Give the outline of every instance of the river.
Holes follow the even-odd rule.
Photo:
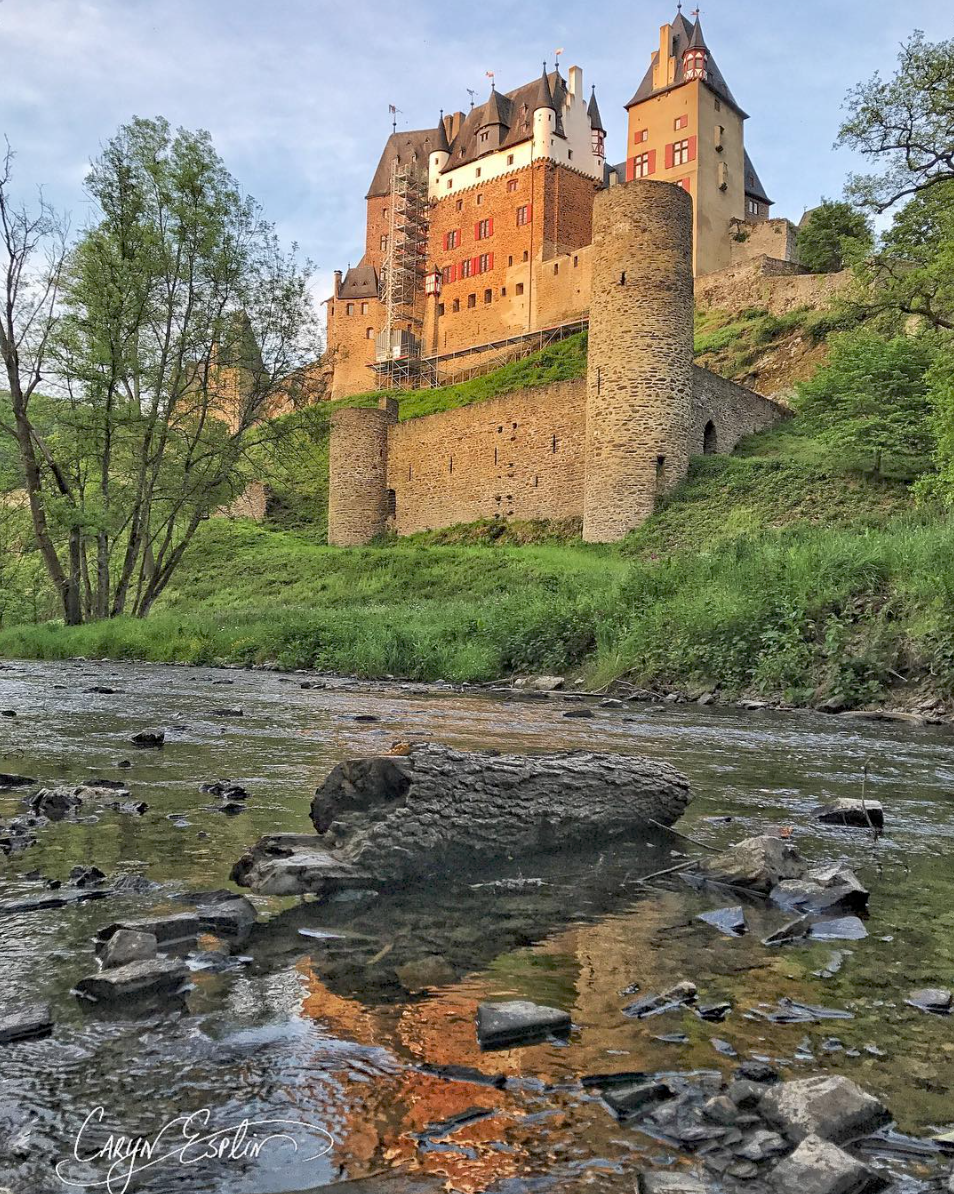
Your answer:
[[[584,1074],[617,1070],[733,1070],[741,1058],[768,1057],[788,1075],[843,1072],[886,1101],[903,1132],[926,1136],[954,1119],[954,1018],[929,1016],[903,1003],[909,988],[954,984],[954,735],[951,730],[779,712],[640,703],[568,720],[564,698],[516,701],[446,688],[329,680],[323,688],[301,688],[304,677],[276,673],[80,662],[7,663],[0,675],[0,739],[0,771],[27,774],[47,787],[99,776],[122,780],[150,808],[142,817],[104,810],[93,823],[58,822],[38,831],[38,844],[0,861],[0,895],[5,901],[44,893],[43,879],[64,880],[77,862],[148,877],[162,886],[152,892],[0,917],[0,1004],[8,1008],[47,1001],[57,1022],[52,1037],[0,1047],[0,1184],[19,1194],[103,1188],[68,1162],[84,1122],[98,1107],[113,1132],[152,1139],[167,1121],[208,1108],[216,1125],[263,1117],[296,1121],[332,1138],[330,1150],[275,1148],[261,1155],[154,1164],[129,1179],[129,1191],[270,1194],[349,1182],[348,1191],[390,1189],[396,1174],[411,1184],[464,1191],[631,1190],[639,1168],[674,1161],[671,1150],[618,1122],[575,1081]],[[771,826],[791,826],[800,849],[813,862],[846,858],[872,893],[867,939],[769,948],[760,943],[781,915],[752,908],[748,936],[727,939],[694,916],[726,902],[672,878],[641,887],[638,878],[675,864],[692,846],[665,834],[587,854],[508,864],[493,875],[540,882],[475,887],[473,878],[400,896],[326,902],[255,899],[261,922],[234,970],[196,970],[186,1007],[141,1018],[107,1014],[72,995],[73,983],[96,968],[92,936],[117,916],[181,909],[176,893],[228,886],[229,867],[265,831],[309,832],[308,807],[314,788],[336,761],[420,738],[511,751],[594,749],[666,759],[690,777],[696,797],[679,830],[717,846]],[[523,998],[569,1010],[575,1026],[569,1040],[481,1054],[474,1033],[475,1007],[486,998]],[[730,1000],[734,1010],[723,1024],[706,1023],[688,1010],[644,1021],[622,1016],[626,987],[657,991],[687,977],[709,1001]],[[818,825],[810,810],[825,797],[858,796],[867,764],[867,794],[885,805],[885,836]],[[460,978],[425,995],[401,993],[393,969],[415,946],[448,957]],[[852,1018],[813,1024],[771,1024],[758,1013],[783,997],[848,1011]],[[239,782],[251,793],[243,813],[226,817],[198,785],[221,778]],[[508,1076],[504,1088],[457,1081],[426,1069],[453,1064]],[[901,1159],[891,1163],[898,1190],[916,1189],[931,1167]],[[135,751],[130,735],[160,725],[168,731],[163,751]],[[473,1109],[491,1112],[442,1137],[428,1126]],[[21,792],[0,792],[0,820],[21,811]],[[729,1043],[738,1058],[717,1052],[713,1037]],[[689,1038],[678,1045],[656,1039],[676,1032]]]

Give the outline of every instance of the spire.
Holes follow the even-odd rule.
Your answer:
[[[556,111],[551,92],[547,72],[546,64],[544,61],[542,75],[537,87],[536,93],[530,106],[532,111],[545,108]]]
[[[587,112],[590,122],[591,128],[596,131],[605,132],[595,94],[595,84],[592,89],[591,97],[587,108]]]
[[[697,17],[691,39],[688,48],[691,50],[701,50],[706,51],[708,50],[701,27],[701,18]]]
[[[443,110],[441,110],[437,130],[437,141],[433,152],[443,152],[449,154],[450,148],[445,127]]]

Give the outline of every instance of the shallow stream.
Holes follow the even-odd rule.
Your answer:
[[[954,735],[952,731],[800,714],[638,704],[567,720],[565,698],[516,701],[437,688],[331,681],[324,688],[302,689],[304,676],[79,662],[67,664],[9,663],[0,672],[0,728],[0,771],[27,774],[48,787],[100,776],[121,780],[150,808],[141,816],[102,810],[94,823],[59,822],[40,829],[37,844],[0,861],[0,900],[43,895],[43,878],[65,880],[74,863],[145,875],[163,886],[150,893],[0,916],[0,1010],[48,1001],[57,1024],[50,1038],[0,1047],[0,1182],[16,1194],[125,1188],[68,1162],[83,1121],[104,1107],[100,1130],[153,1138],[167,1121],[207,1108],[215,1125],[268,1117],[306,1124],[335,1142],[321,1157],[306,1141],[267,1153],[146,1167],[128,1181],[128,1191],[275,1194],[348,1181],[347,1191],[393,1187],[393,1179],[463,1191],[630,1190],[641,1167],[679,1163],[678,1154],[615,1120],[600,1099],[578,1088],[581,1075],[618,1070],[733,1070],[741,1058],[768,1057],[789,1075],[842,1072],[887,1102],[903,1131],[923,1136],[954,1121],[954,1017],[931,1017],[903,1003],[911,987],[954,986]],[[110,1015],[77,1001],[70,987],[96,968],[91,937],[104,923],[157,909],[180,911],[176,893],[227,886],[231,863],[264,831],[309,831],[308,806],[314,788],[335,761],[426,736],[460,747],[526,751],[593,749],[668,759],[691,779],[696,798],[678,829],[715,846],[770,826],[792,826],[799,848],[813,862],[847,858],[872,894],[866,939],[768,948],[760,940],[787,918],[755,906],[748,910],[752,932],[731,940],[694,917],[732,901],[691,888],[674,876],[645,887],[639,878],[676,864],[696,847],[663,833],[590,855],[566,854],[520,865],[403,895],[333,902],[256,900],[262,923],[240,952],[251,960],[224,973],[197,969],[186,1008],[141,1018]],[[473,1030],[476,1004],[487,999],[522,998],[570,1010],[575,1028],[569,1040],[481,1054]],[[684,978],[694,980],[707,1002],[730,1000],[734,1009],[723,1024],[706,1023],[688,1009],[641,1021],[622,1016],[626,988],[656,992]],[[818,825],[810,812],[823,797],[858,796],[867,763],[867,795],[884,803],[887,832],[876,844],[867,833]],[[393,969],[416,954],[446,957],[460,979],[421,997],[401,992]],[[851,1012],[851,1019],[774,1025],[757,1014],[783,997]],[[221,778],[239,782],[251,793],[243,813],[226,817],[198,785]],[[508,1077],[503,1089],[426,1071],[450,1064]],[[914,1189],[937,1170],[908,1160],[892,1162],[898,1190]],[[135,751],[130,735],[160,725],[168,731],[163,751]],[[21,811],[22,792],[0,792],[0,820]],[[442,1135],[429,1127],[473,1109],[474,1120]],[[737,1058],[718,1051],[711,1038],[729,1043]],[[504,877],[540,881],[491,885]],[[685,1044],[657,1040],[682,1032]]]

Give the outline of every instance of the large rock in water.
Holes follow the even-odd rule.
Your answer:
[[[269,895],[320,892],[343,886],[383,887],[465,869],[472,870],[509,856],[577,848],[588,843],[645,834],[649,818],[667,825],[678,819],[692,798],[687,780],[670,765],[641,758],[579,752],[535,756],[457,751],[442,745],[424,744],[411,747],[405,753],[350,760],[338,764],[316,792],[310,811],[318,838],[293,835],[263,838],[233,868],[233,881]]]
[[[700,869],[700,875],[710,882],[748,889],[767,894],[783,881],[803,878],[806,868],[805,861],[791,842],[778,837],[766,835],[745,839],[729,849],[706,860]]]

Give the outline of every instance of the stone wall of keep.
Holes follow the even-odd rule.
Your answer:
[[[347,300],[339,298],[328,302],[328,328],[327,335],[328,357],[333,367],[333,381],[325,396],[331,400],[374,390],[378,383],[371,367],[375,359],[375,338],[385,325],[386,313],[384,305],[376,298]],[[354,312],[348,315],[349,304]]]
[[[687,473],[692,431],[693,381],[693,342],[692,201],[685,189],[669,183],[640,180],[600,192],[594,204],[592,291],[590,307],[586,429],[586,476],[583,537],[590,542],[618,540],[652,514],[657,498]]]
[[[460,409],[402,422],[390,429],[387,485],[394,493],[393,528],[401,535],[484,519],[560,519],[582,516],[585,386],[581,379],[522,391]]]
[[[693,428],[689,454],[698,455],[707,452],[730,453],[742,437],[771,427],[786,415],[786,409],[774,401],[698,366],[693,366]]]
[[[793,262],[797,260],[796,248],[797,228],[789,220],[782,218],[759,220],[748,220],[739,225],[738,234],[729,237],[729,266],[763,256],[782,261]]]
[[[389,512],[389,496],[387,490],[388,452],[388,432],[397,417],[397,403],[385,399],[379,409],[345,408],[337,410],[332,414],[329,450],[329,518],[328,542],[335,546],[354,546],[368,542],[386,530]]]

